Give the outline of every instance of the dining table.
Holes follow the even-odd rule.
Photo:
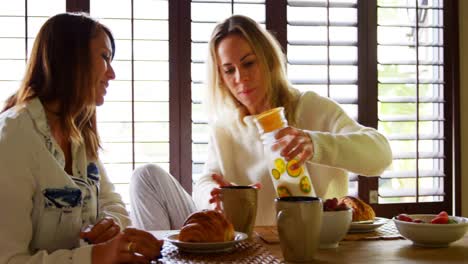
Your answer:
[[[363,234],[348,234],[339,244],[337,248],[323,249],[318,249],[313,263],[357,263],[355,264],[394,263],[410,264],[417,263],[438,263],[442,264],[451,263],[468,263],[468,233],[461,239],[452,243],[447,247],[439,247],[435,248],[427,247],[421,247],[413,245],[411,241],[399,236],[381,236],[374,237]],[[199,254],[179,252],[178,248],[166,241],[162,251],[162,258],[156,263],[285,263],[281,250],[279,239],[273,236],[277,235],[275,226],[261,227],[255,227],[253,235],[246,241],[244,245],[237,247],[234,252],[210,254]],[[160,240],[177,231],[170,230],[163,231],[149,231]],[[267,230],[271,234],[265,235]]]

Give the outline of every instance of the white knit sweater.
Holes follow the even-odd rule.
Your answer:
[[[328,98],[320,96],[312,92],[307,92],[302,94],[295,111],[296,127],[305,130],[313,140],[315,154],[306,164],[309,173],[317,196],[324,198],[340,197],[348,194],[348,171],[362,175],[371,176],[378,176],[392,163],[392,155],[390,147],[386,138],[374,129],[362,126],[348,116],[338,104]],[[211,135],[209,144],[208,155],[203,175],[196,183],[193,192],[193,198],[198,208],[213,208],[208,202],[210,196],[210,192],[216,185],[211,178],[212,173],[221,173],[227,181],[240,185],[247,185],[260,182],[263,186],[258,195],[257,225],[272,225],[276,223],[274,200],[276,193],[267,166],[267,160],[264,156],[263,146],[252,116],[245,116],[242,123],[241,119],[218,122],[211,126]]]

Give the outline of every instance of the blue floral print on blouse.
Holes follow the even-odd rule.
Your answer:
[[[87,175],[88,179],[92,180],[94,183],[98,183],[100,179],[99,170],[97,166],[94,162],[90,162],[87,167]]]
[[[81,190],[77,188],[65,186],[64,188],[48,188],[43,191],[43,193],[45,200],[45,208],[72,208],[77,206],[81,204],[81,200],[82,194]]]

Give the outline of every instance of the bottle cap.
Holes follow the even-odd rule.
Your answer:
[[[266,111],[260,114],[256,115],[254,119],[258,129],[261,134],[270,132],[287,126],[287,121],[284,114],[284,108],[282,107],[278,107]]]

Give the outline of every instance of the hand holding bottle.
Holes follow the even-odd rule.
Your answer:
[[[264,112],[256,116],[254,120],[260,133],[264,149],[265,156],[276,193],[278,197],[293,196],[315,196],[315,192],[312,183],[308,170],[304,163],[308,159],[312,157],[314,149],[312,140],[305,131],[289,126],[284,111],[284,107],[277,107]]]
[[[290,168],[294,170],[297,169],[313,156],[314,152],[314,148],[312,140],[310,136],[303,130],[292,127],[286,127],[279,130],[275,135],[276,143],[272,145],[272,151],[280,150],[280,154],[287,162],[293,159],[297,159],[297,163],[293,164]]]

